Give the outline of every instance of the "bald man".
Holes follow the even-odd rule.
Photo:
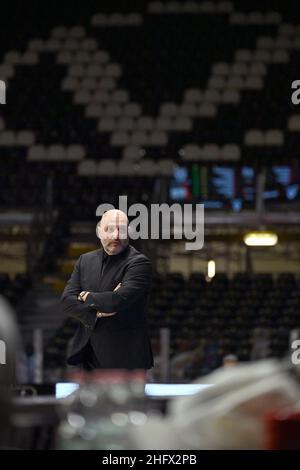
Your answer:
[[[151,284],[152,269],[151,262],[148,258],[129,245],[128,230],[128,220],[125,213],[115,209],[106,212],[97,227],[97,234],[101,241],[103,248],[81,255],[77,261],[72,274],[65,288],[61,298],[62,307],[65,314],[78,320],[77,330],[71,344],[68,364],[82,367],[86,370],[114,368],[123,369],[150,369],[153,365],[153,359],[151,347],[146,325],[146,318],[147,300]]]

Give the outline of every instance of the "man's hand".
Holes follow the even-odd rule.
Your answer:
[[[115,315],[117,312],[106,313],[102,312],[97,312],[97,318],[105,317],[109,317]],[[118,290],[121,286],[121,283],[119,283],[114,290],[114,292]]]
[[[79,300],[83,302],[85,302],[89,293],[88,291],[83,291],[79,294],[78,299]]]

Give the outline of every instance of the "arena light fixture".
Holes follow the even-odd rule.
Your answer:
[[[214,260],[209,260],[211,261],[208,261],[207,271],[207,275],[209,279],[211,279],[215,276],[216,272],[216,264]]]
[[[243,239],[245,244],[248,246],[255,246],[259,247],[268,246],[275,246],[278,242],[278,238],[277,234],[273,232],[263,231],[254,231],[245,234]]]

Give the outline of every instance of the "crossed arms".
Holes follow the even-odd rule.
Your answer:
[[[123,277],[121,286],[112,291],[98,292],[89,292],[84,301],[78,300],[78,296],[82,290],[80,278],[82,255],[76,263],[72,274],[65,288],[61,298],[61,302],[64,313],[69,316],[75,318],[82,323],[88,328],[93,328],[97,319],[97,312],[111,316],[122,312],[125,307],[127,308],[135,302],[145,296],[150,286],[152,271],[151,262],[143,256],[138,256],[129,264]]]

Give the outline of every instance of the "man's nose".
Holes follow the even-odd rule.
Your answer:
[[[113,231],[112,236],[112,238],[115,240],[119,239],[119,231],[117,228]]]

